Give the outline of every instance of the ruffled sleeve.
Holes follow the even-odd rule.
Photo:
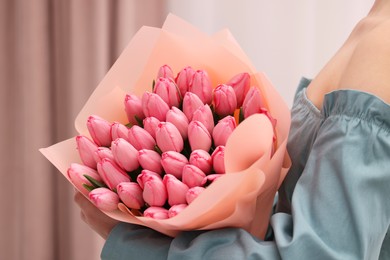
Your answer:
[[[308,156],[301,175],[296,183],[291,202],[291,213],[275,213],[270,220],[274,235],[274,241],[261,241],[243,230],[235,228],[207,231],[184,232],[174,239],[169,238],[151,230],[144,228],[126,230],[132,225],[121,224],[113,231],[104,248],[102,255],[102,259],[130,259],[134,256],[146,259],[317,259],[386,259],[389,255],[390,241],[386,235],[390,225],[390,106],[377,98],[365,93],[348,90],[328,94],[321,115],[321,121],[308,152]]]

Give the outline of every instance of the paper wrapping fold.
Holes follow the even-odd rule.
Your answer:
[[[184,230],[211,229],[234,226],[244,228],[261,239],[265,234],[275,194],[291,163],[285,150],[290,123],[290,113],[288,107],[263,73],[258,73],[227,29],[212,36],[208,36],[174,15],[169,15],[162,29],[142,27],[137,33],[93,93],[75,120],[75,127],[80,134],[89,135],[86,126],[87,116],[98,115],[109,121],[127,123],[123,102],[125,93],[133,93],[140,96],[144,91],[151,91],[152,82],[160,66],[167,64],[176,72],[189,65],[196,69],[206,69],[214,86],[226,82],[233,76],[242,72],[248,72],[252,79],[251,85],[259,87],[265,98],[270,112],[277,121],[276,133],[277,139],[277,148],[271,158],[273,130],[269,120],[263,115],[254,115],[244,121],[238,126],[229,139],[225,151],[225,166],[227,173],[207,188],[197,199],[178,215],[170,219],[160,220],[134,216],[121,205],[117,211],[104,213],[118,220],[147,226],[168,235],[173,236]],[[54,145],[40,150],[47,159],[54,164],[63,175],[68,179],[66,172],[71,163],[80,161],[73,138]]]

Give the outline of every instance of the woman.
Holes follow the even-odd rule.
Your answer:
[[[107,217],[94,207],[80,194],[75,194],[75,200],[81,208],[84,221],[107,240],[102,253],[102,259],[225,259],[390,259],[390,162],[390,0],[377,0],[367,16],[355,28],[345,43],[318,75],[311,81],[303,78],[298,89],[292,110],[292,123],[289,140],[288,148],[293,164],[279,192],[280,196],[276,213],[270,218],[274,236],[268,241],[260,241],[242,229],[232,228],[210,231],[184,232],[174,240],[148,228],[118,222]]]

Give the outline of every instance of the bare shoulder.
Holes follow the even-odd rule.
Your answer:
[[[356,46],[341,76],[338,88],[349,89],[354,89],[371,93],[384,100],[385,102],[390,103],[390,19],[388,19],[379,24],[362,38]]]

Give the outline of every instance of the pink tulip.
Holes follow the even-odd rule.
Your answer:
[[[94,169],[96,169],[96,162],[94,158],[94,154],[98,147],[94,142],[87,137],[86,136],[78,135],[80,136],[76,136],[76,143],[79,154],[81,160],[85,165]]]
[[[138,120],[143,120],[144,116],[143,108],[142,107],[142,103],[141,99],[137,96],[133,94],[127,94],[124,101],[125,111],[130,124],[133,125],[138,125]]]
[[[154,93],[146,92],[143,95],[142,100],[142,104],[143,112],[146,117],[154,117],[161,121],[165,121],[166,117],[166,113],[168,112],[169,108],[168,104],[158,95]]]
[[[147,170],[143,170],[139,176],[137,177],[137,181],[143,189],[143,198],[146,203],[151,206],[162,206],[166,203],[167,197],[167,191],[162,179],[161,178],[158,174]]]
[[[202,150],[209,151],[210,149],[212,144],[212,140],[211,135],[207,129],[201,122],[197,121],[193,121],[189,123],[188,132],[188,137],[189,143],[191,147],[191,150],[204,149]]]
[[[183,98],[184,96],[188,90],[188,89],[192,82],[193,76],[195,74],[195,70],[189,66],[187,67],[186,67],[179,72],[176,78],[176,84],[177,84],[179,89],[182,96]]]
[[[174,205],[168,210],[168,214],[169,218],[171,218],[177,215],[182,211],[189,205],[186,204],[177,204],[179,205]]]
[[[97,164],[97,169],[105,184],[111,189],[115,189],[119,183],[124,182],[130,182],[130,178],[128,174],[124,171],[113,161],[107,158],[103,158],[102,161]]]
[[[166,117],[166,121],[171,123],[176,126],[183,138],[183,139],[187,139],[188,135],[188,126],[189,122],[187,117],[186,116],[181,110],[176,107],[172,107],[172,109],[167,112]]]
[[[243,101],[249,89],[250,85],[250,75],[247,73],[239,73],[229,80],[226,84],[232,86],[235,92],[237,100],[237,108],[241,107],[243,103]]]
[[[246,118],[256,113],[260,113],[262,107],[265,107],[265,103],[259,89],[255,87],[251,87],[245,97],[242,107],[244,118]]]
[[[225,173],[225,169],[224,156],[225,146],[217,146],[211,156],[213,165],[214,172],[218,174],[221,174]]]
[[[206,176],[203,180],[201,184],[201,186],[207,186],[211,184],[211,183],[215,181],[219,178],[223,176],[225,174],[210,174]]]
[[[159,207],[153,206],[148,208],[143,212],[144,217],[147,217],[155,219],[168,219],[169,217],[169,215],[168,210],[162,207]]]
[[[155,140],[156,136],[156,132],[158,128],[158,125],[160,122],[161,121],[154,117],[146,117],[143,121],[144,128]]]
[[[130,172],[135,170],[138,169],[139,165],[138,158],[138,152],[136,148],[123,138],[119,138],[112,142],[111,148],[114,158],[115,162],[125,171]]]
[[[144,188],[144,183],[146,183],[148,181],[155,180],[153,179],[157,178],[161,180],[162,180],[162,177],[158,174],[149,170],[142,170],[140,174],[137,177],[137,182],[143,190]]]
[[[128,141],[128,128],[124,125],[120,123],[116,122],[113,122],[111,126],[111,138],[112,140],[116,140],[118,138],[122,138]]]
[[[206,175],[210,173],[212,168],[212,162],[210,154],[204,150],[200,149],[192,151],[192,152],[189,159],[189,163],[197,167],[205,173]]]
[[[180,179],[181,179],[182,175],[183,167],[188,164],[188,159],[182,154],[178,152],[172,151],[167,151],[162,154],[161,159],[161,164],[166,174],[171,174]]]
[[[153,150],[143,149],[142,149],[138,151],[138,159],[139,163],[143,169],[148,170],[161,174],[162,172],[161,158],[160,154]]]
[[[204,104],[200,98],[195,94],[190,92],[188,92],[184,95],[183,102],[183,111],[184,113],[187,117],[189,121],[191,121],[194,113],[197,109],[204,106]]]
[[[221,146],[219,145],[225,146],[227,141],[227,140],[236,127],[236,123],[235,118],[231,116],[227,116],[219,121],[216,126],[215,126],[212,134],[215,146]]]
[[[186,184],[183,183],[174,176],[170,174],[166,174],[165,176],[164,174],[163,182],[166,188],[168,196],[168,204],[172,206],[174,205],[187,203],[186,202],[186,194],[189,188]]]
[[[117,192],[119,197],[121,200],[128,208],[133,209],[139,209],[144,205],[144,201],[142,195],[142,190],[138,183],[132,182],[123,182],[117,185]]]
[[[101,187],[103,188],[97,188],[93,190],[89,193],[89,198],[92,203],[98,208],[104,211],[113,211],[117,209],[117,206],[119,202],[119,198],[117,194],[114,192],[106,188]]]
[[[109,147],[111,143],[112,139],[111,138],[111,123],[110,123],[106,120],[98,116],[94,115],[89,117],[87,121],[87,127],[90,134],[95,143],[99,146],[104,146]]]
[[[211,81],[206,71],[204,70],[197,70],[193,76],[193,78],[188,90],[189,91],[195,94],[201,99],[204,104],[211,104],[212,98],[212,90]]]
[[[187,192],[186,197],[186,201],[189,205],[190,204],[206,189],[203,187],[192,187]]]
[[[94,157],[96,164],[100,162],[103,158],[108,158],[112,160],[115,160],[111,149],[107,147],[98,147],[96,151],[94,153]]]
[[[200,186],[203,180],[206,176],[206,174],[200,169],[194,165],[188,164],[183,167],[182,176],[182,180],[184,184],[191,188],[196,186]]]
[[[165,78],[159,77],[155,83],[154,92],[155,93],[161,97],[169,107],[175,106],[176,107],[180,106],[181,100],[181,95],[179,90],[175,82],[170,78]]]
[[[170,78],[174,79],[174,74],[171,68],[167,65],[164,65],[160,67],[158,71],[157,76],[156,78],[160,78],[161,77],[166,78]]]
[[[220,117],[224,117],[228,115],[233,115],[235,110],[237,106],[237,101],[236,96],[234,90],[231,86],[222,84],[222,85],[217,86],[214,91],[214,99],[213,97],[215,107],[215,111]]]
[[[139,126],[135,125],[136,126],[131,127],[128,132],[128,137],[130,144],[134,146],[137,150],[146,149],[153,150],[156,144],[156,143],[153,137],[144,129]]]
[[[160,122],[159,126],[158,124],[158,129],[156,133],[156,139],[157,145],[160,149],[162,152],[171,151],[181,152],[183,150],[184,146],[184,142],[182,137],[179,131],[172,123],[166,122]]]
[[[91,186],[93,185],[86,179],[84,175],[87,175],[91,177],[100,182],[102,182],[102,180],[100,176],[97,172],[97,171],[87,166],[80,164],[76,163],[72,163],[67,171],[68,176],[71,181],[80,192],[87,196],[89,192],[83,185],[84,184]]]
[[[206,128],[209,132],[211,134],[214,127],[214,121],[213,114],[209,105],[207,104],[205,104],[205,105],[197,109],[193,114],[192,121],[198,121],[202,123]]]

